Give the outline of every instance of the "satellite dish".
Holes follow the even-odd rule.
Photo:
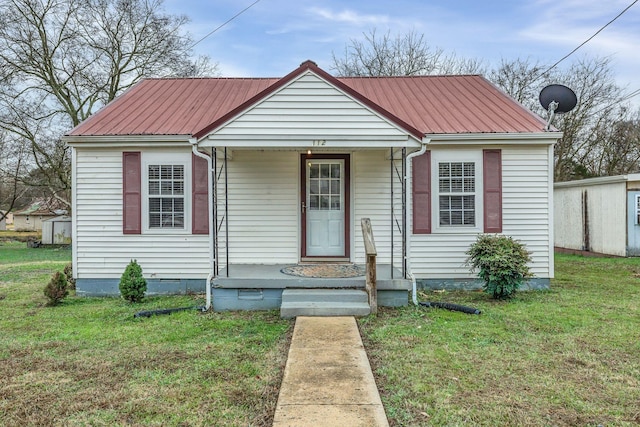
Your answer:
[[[550,130],[551,123],[556,113],[565,113],[571,111],[577,104],[577,97],[573,90],[563,85],[557,84],[551,84],[542,89],[539,96],[539,100],[543,108],[549,112],[549,119],[545,130]]]
[[[573,90],[565,86],[558,84],[552,84],[542,89],[539,96],[539,101],[545,110],[549,110],[552,102],[556,102],[558,104],[554,111],[557,113],[565,113],[571,111],[577,105],[577,97]]]

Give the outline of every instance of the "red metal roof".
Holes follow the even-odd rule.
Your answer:
[[[165,79],[145,79],[124,93],[95,114],[72,130],[69,135],[73,136],[120,135],[192,135],[196,132],[278,81],[274,78],[169,78]]]
[[[513,100],[481,76],[352,77],[348,78],[335,78],[316,66],[313,62],[307,61],[284,78],[217,78],[147,79],[134,86],[70,132],[69,136],[140,135],[185,135],[201,137],[263,98],[273,93],[301,74],[309,70],[417,137],[428,134],[493,133],[519,133],[542,132],[546,122]]]

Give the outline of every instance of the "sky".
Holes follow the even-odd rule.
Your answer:
[[[195,54],[205,54],[218,64],[221,75],[231,77],[282,77],[310,58],[326,71],[332,72],[332,53],[340,56],[352,39],[360,40],[374,28],[378,34],[402,35],[412,31],[423,35],[429,45],[459,57],[481,59],[489,66],[500,64],[500,60],[527,59],[551,65],[570,52],[631,4],[633,0],[398,0],[262,0],[194,47]],[[640,89],[640,1],[568,59],[561,66],[568,65],[572,60],[587,57],[609,57],[617,83],[629,92]],[[256,0],[164,0],[166,12],[187,15],[191,21],[185,28],[196,42]],[[640,95],[632,100],[640,104]]]

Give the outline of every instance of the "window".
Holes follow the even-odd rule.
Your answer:
[[[640,195],[636,195],[636,223],[635,223],[636,225],[640,224]]]
[[[185,188],[184,165],[158,164],[148,164],[148,225],[149,229],[185,229]]]
[[[438,162],[438,189],[439,211],[439,225],[445,227],[465,226],[476,227],[476,169],[475,162]]]
[[[321,163],[309,162],[309,201],[308,205],[310,210],[341,210],[341,175],[342,163]]]

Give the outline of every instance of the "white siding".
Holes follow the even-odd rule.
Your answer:
[[[599,253],[621,256],[626,256],[626,235],[627,223],[626,212],[627,206],[625,182],[617,182],[597,185],[586,185],[556,188],[554,192],[555,202],[555,245],[559,247],[578,250],[587,250]],[[585,236],[584,212],[583,199],[586,195],[587,205],[587,230],[588,236]]]
[[[353,154],[352,188],[354,204],[353,209],[354,215],[353,228],[354,232],[352,258],[359,263],[365,262],[361,225],[361,218],[370,218],[377,251],[377,261],[381,263],[389,263],[391,259],[391,185],[390,151],[360,151]],[[394,238],[394,265],[399,269],[402,264],[402,238],[397,224],[402,227],[402,202],[401,183],[394,171],[393,191],[395,204],[394,209],[394,215],[395,219],[393,228]],[[394,165],[401,171],[401,160],[397,160]],[[397,153],[394,158],[402,156]]]
[[[228,161],[229,245],[229,263],[259,263],[270,264],[299,262],[300,251],[300,156],[298,152],[275,152],[235,151],[233,160]],[[364,252],[360,222],[363,217],[371,218],[379,262],[388,263],[390,259],[390,185],[390,164],[387,151],[351,152],[351,211],[350,224],[351,260],[364,263]],[[222,226],[220,230],[220,260],[223,267],[226,260],[224,213],[224,173],[220,160],[217,169],[222,172],[218,189],[218,219]],[[401,198],[401,183],[397,178],[394,183],[395,213],[398,223],[402,225]],[[401,234],[394,226],[395,265],[401,266]],[[401,162],[397,161],[397,166],[401,169]]]
[[[91,278],[119,278],[131,259],[136,259],[142,267],[145,277],[163,279],[172,278],[195,279],[205,279],[209,271],[208,244],[208,235],[191,235],[190,230],[178,234],[146,233],[139,235],[123,235],[122,230],[122,151],[142,151],[143,159],[146,152],[160,152],[156,151],[134,149],[126,150],[99,150],[76,148],[76,184],[74,217],[75,221],[75,240],[74,245],[77,261],[75,272],[80,279]],[[184,210],[190,215],[189,203]],[[187,149],[179,152],[188,154],[191,150]],[[171,157],[171,151],[163,151]],[[185,176],[192,175],[187,170]]]
[[[233,159],[228,161],[228,213],[229,235],[229,263],[261,263],[265,264],[288,263],[297,263],[299,258],[299,213],[300,209],[299,196],[299,172],[300,154],[295,152],[264,151],[234,151]],[[219,255],[222,267],[226,260],[224,209],[224,174],[222,160],[218,160],[218,170],[222,172],[218,188],[218,220],[221,224],[219,244]]]
[[[524,243],[532,254],[533,261],[531,265],[532,272],[539,278],[551,278],[552,255],[550,248],[550,180],[551,166],[549,162],[548,145],[539,145],[526,147],[494,146],[502,149],[503,195],[503,234],[514,237]],[[417,278],[433,279],[448,278],[471,278],[476,276],[464,264],[467,257],[465,253],[476,238],[477,233],[440,233],[412,235],[411,244],[411,256],[412,270]],[[432,152],[449,147],[430,146]],[[482,146],[472,146],[469,150],[482,150]]]
[[[76,233],[77,273],[79,278],[118,278],[131,258],[142,264],[146,278],[205,278],[208,272],[208,235],[145,233],[138,235],[122,235],[122,150],[78,149],[76,153]],[[293,151],[263,151],[235,150],[232,159],[227,162],[228,188],[229,259],[231,263],[298,263],[300,254],[300,153]],[[549,177],[550,169],[548,147],[541,145],[524,147],[502,147],[503,173],[503,232],[525,243],[534,256],[533,271],[538,277],[550,277],[550,210]],[[378,262],[388,263],[391,255],[391,177],[393,172],[395,215],[398,225],[402,225],[401,183],[390,167],[389,150],[351,151],[351,260],[364,262],[360,220],[364,217],[370,218],[378,251]],[[475,233],[435,233],[428,235],[413,235],[411,253],[413,271],[418,278],[464,278],[473,276],[464,265],[465,252],[476,237]],[[224,267],[226,248],[224,174],[222,160],[218,159],[218,207],[217,218],[220,224],[219,247],[220,265]],[[394,260],[397,267],[401,266],[401,234],[394,222]],[[481,150],[482,146],[469,146],[469,150]],[[400,173],[402,165],[398,159],[395,163]],[[406,190],[411,193],[410,179]],[[411,214],[410,200],[406,210]],[[406,229],[411,233],[411,222]]]
[[[209,138],[222,145],[234,140],[255,137],[263,140],[300,139],[311,141],[315,139],[325,139],[330,147],[333,140],[356,135],[360,137],[370,137],[371,141],[379,141],[388,137],[395,138],[406,137],[406,133],[400,130],[324,81],[312,74],[305,74],[217,131]]]
[[[532,253],[531,271],[536,277],[545,278],[553,277],[553,272],[549,270],[553,260],[551,240],[551,227],[552,207],[549,202],[552,190],[549,178],[553,173],[548,154],[549,146],[533,146],[531,147],[506,147],[502,149],[503,177],[503,234],[510,236],[526,244],[527,249]]]

